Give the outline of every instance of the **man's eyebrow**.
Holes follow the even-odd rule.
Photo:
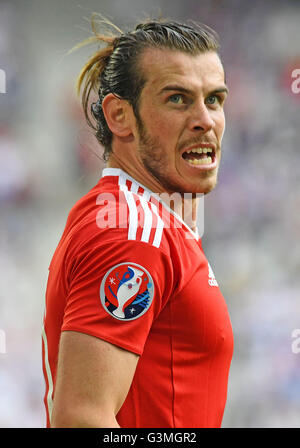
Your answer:
[[[223,86],[225,87],[221,87],[213,90],[211,93],[224,93],[228,94],[229,92],[229,90],[227,86]]]
[[[161,89],[159,93],[162,93],[166,91],[176,91],[184,93],[191,94],[192,92],[192,90],[185,88],[179,85],[167,85]]]
[[[167,85],[160,90],[160,94],[165,92],[166,91],[175,91],[184,93],[188,94],[192,94],[193,92],[193,90],[186,88],[183,87],[179,85]],[[216,93],[224,93],[228,94],[229,92],[229,90],[227,86],[225,84],[224,86],[214,89],[209,93],[210,95]]]

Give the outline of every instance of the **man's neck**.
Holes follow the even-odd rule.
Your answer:
[[[121,169],[133,178],[139,183],[143,185],[148,189],[154,193],[159,195],[165,192],[165,190],[157,179],[151,175],[148,170],[144,167],[142,163],[138,163],[137,160],[131,161],[130,157],[122,158],[118,157],[115,153],[112,153],[107,163],[107,168],[116,168]]]

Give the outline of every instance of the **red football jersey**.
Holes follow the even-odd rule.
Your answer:
[[[121,427],[187,428],[220,427],[226,402],[228,376],[233,350],[233,335],[226,304],[201,245],[201,239],[156,195],[119,169],[105,168],[98,184],[71,209],[63,234],[50,265],[46,296],[46,305],[42,337],[43,343],[43,367],[46,383],[45,401],[48,427],[50,422],[55,383],[59,341],[61,332],[71,330],[92,335],[140,355],[137,367],[129,393],[117,416],[117,420]]]

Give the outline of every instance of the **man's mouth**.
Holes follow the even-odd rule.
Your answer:
[[[186,151],[182,154],[183,159],[191,165],[194,166],[205,166],[210,167],[215,165],[216,161],[216,156],[214,148],[210,147],[204,147],[206,148],[200,147],[196,148],[193,148]]]

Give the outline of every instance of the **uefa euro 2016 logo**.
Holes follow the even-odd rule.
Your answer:
[[[135,263],[121,263],[111,268],[105,275],[102,281],[100,289],[100,294],[101,302],[105,310],[112,316],[117,319],[124,321],[130,321],[142,316],[149,308],[152,302],[154,291],[154,286],[151,276],[145,268]]]
[[[0,93],[6,93],[6,75],[4,70],[0,69]]]

